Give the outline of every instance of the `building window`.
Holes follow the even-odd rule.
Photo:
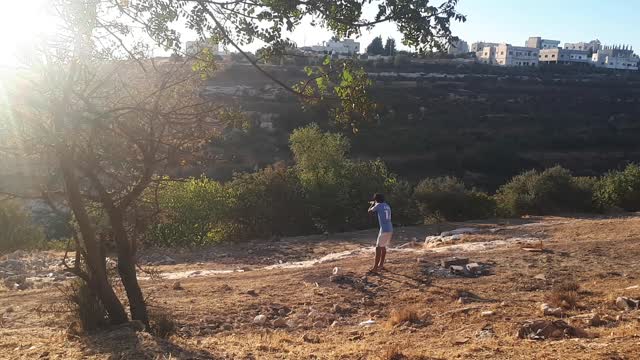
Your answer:
[[[511,51],[509,51],[509,55],[513,55],[513,52]]]
[[[504,51],[502,51],[501,50],[500,55],[504,55]]]
[[[551,57],[554,58],[556,57],[555,54],[552,54]]]
[[[546,54],[545,53],[544,58],[548,58],[548,54]]]
[[[529,50],[528,55],[529,56],[533,55],[532,54]]]

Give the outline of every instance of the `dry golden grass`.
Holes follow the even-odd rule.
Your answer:
[[[596,311],[615,319],[620,313],[613,304],[617,296],[640,297],[640,290],[625,290],[640,283],[636,274],[640,255],[640,216],[622,219],[553,219],[553,223],[538,219],[540,226],[509,229],[490,235],[498,239],[532,236],[544,237],[548,253],[524,252],[517,246],[472,253],[417,253],[389,250],[387,270],[378,275],[365,275],[371,261],[371,253],[301,269],[261,270],[180,280],[185,290],[172,291],[173,280],[146,280],[141,282],[146,294],[155,293],[154,302],[168,310],[177,323],[177,333],[166,340],[142,333],[117,339],[108,331],[91,337],[67,337],[65,315],[50,312],[36,316],[35,310],[45,304],[60,301],[62,296],[52,289],[11,292],[0,289],[0,358],[21,359],[141,359],[314,359],[318,360],[419,359],[637,359],[638,336],[640,332],[639,311],[624,312],[619,320],[610,321],[606,326],[590,327],[583,320],[567,319],[570,324],[598,334],[598,338],[566,341],[528,341],[517,339],[515,335],[523,322],[542,318],[538,305],[556,293],[556,303],[577,304],[570,315],[586,315]],[[360,247],[375,240],[375,231],[340,235],[320,243],[304,238],[277,243],[252,244],[252,249],[269,248],[270,254],[288,254],[287,262],[308,257]],[[415,261],[419,256],[436,265],[443,257],[466,255],[470,260],[492,264],[494,275],[476,278],[447,277],[425,272],[425,263]],[[233,268],[276,263],[273,258],[254,259],[246,256],[246,247],[234,252],[229,244],[230,255],[203,265],[189,264],[161,267],[163,271]],[[266,314],[270,322],[279,317],[296,320],[296,327],[279,329],[252,324],[257,314]],[[366,287],[332,283],[329,278],[335,266]],[[417,227],[398,229],[398,244],[433,232]],[[490,302],[457,303],[457,289],[464,289]],[[314,310],[324,321],[317,326],[307,315]],[[358,324],[370,318],[377,322],[365,328]],[[415,319],[421,326],[396,326]],[[332,313],[335,303],[350,311]],[[550,282],[533,279],[539,273],[546,274]],[[447,229],[475,224],[447,224]],[[481,336],[489,324],[492,329],[488,336]],[[290,310],[285,316],[277,312],[284,307]],[[516,286],[528,281],[537,286]],[[489,316],[480,315],[487,310],[495,312]],[[10,305],[13,312],[2,314]],[[249,289],[255,290],[256,295],[246,294]],[[423,282],[428,275],[432,283]],[[554,279],[557,285],[549,288]]]
[[[578,292],[574,291],[553,290],[548,296],[547,302],[555,307],[561,307],[565,309],[575,309],[578,305]]]
[[[379,360],[406,360],[409,358],[403,354],[396,345],[385,349],[383,353],[380,357]]]
[[[407,306],[399,309],[395,309],[391,311],[389,318],[388,323],[391,327],[399,325],[405,323],[415,323],[419,321],[419,317],[418,313],[415,308],[416,307],[411,306]]]

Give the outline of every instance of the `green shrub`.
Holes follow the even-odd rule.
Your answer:
[[[32,249],[43,245],[44,236],[42,230],[33,223],[31,218],[28,214],[21,206],[14,202],[6,201],[0,202],[0,253],[13,251],[19,249]]]
[[[220,230],[228,229],[225,235],[226,239],[240,240],[273,235],[281,236],[286,235],[297,235],[314,231],[302,186],[294,169],[290,169],[281,164],[254,173],[237,175],[233,180],[225,185],[225,190],[230,201],[226,210],[222,217],[224,221],[219,224]]]
[[[372,220],[366,213],[371,196],[377,192],[385,192],[395,215],[399,213],[402,220],[407,214],[390,201],[400,198],[392,193],[405,191],[382,161],[352,161],[347,156],[350,145],[348,139],[341,135],[322,131],[316,124],[295,130],[290,138],[290,145],[296,161],[296,169],[305,194],[311,217],[317,230],[335,232],[366,228],[372,225]]]
[[[540,172],[533,170],[517,175],[506,184],[499,188],[495,197],[497,202],[500,215],[507,216],[518,216],[527,214],[534,215],[541,215],[565,212],[585,212],[594,211],[593,194],[594,180],[590,178],[577,178],[572,176],[569,170],[557,166]]]
[[[622,171],[612,171],[602,177],[596,186],[595,197],[597,204],[603,208],[607,208],[616,207],[621,208],[627,211],[636,211],[640,210],[640,166],[634,164],[630,164]]]
[[[414,191],[414,198],[418,204],[421,216],[425,219],[435,219],[455,221],[460,221],[472,219],[478,219],[491,217],[495,215],[495,202],[491,197],[484,193],[474,190],[467,189],[461,181],[453,177],[440,177],[438,178],[431,178],[422,180],[416,187]]]
[[[223,185],[217,182],[204,178],[199,179],[191,179],[185,182],[170,182],[162,185],[158,191],[158,202],[161,212],[147,233],[147,241],[153,245],[164,246],[182,246],[202,245],[223,239],[217,232],[217,221],[224,217],[229,208],[230,200]],[[150,198],[156,195],[149,193],[144,196]]]

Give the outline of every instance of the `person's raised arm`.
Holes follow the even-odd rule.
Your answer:
[[[368,212],[371,213],[376,212],[378,204],[376,202],[372,201],[370,203],[370,208],[369,206]]]

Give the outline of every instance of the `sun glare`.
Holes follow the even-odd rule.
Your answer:
[[[15,64],[16,60],[16,53],[22,46],[27,45],[40,35],[45,34],[53,29],[54,22],[52,16],[48,13],[47,0],[0,0],[0,65],[8,65]]]

